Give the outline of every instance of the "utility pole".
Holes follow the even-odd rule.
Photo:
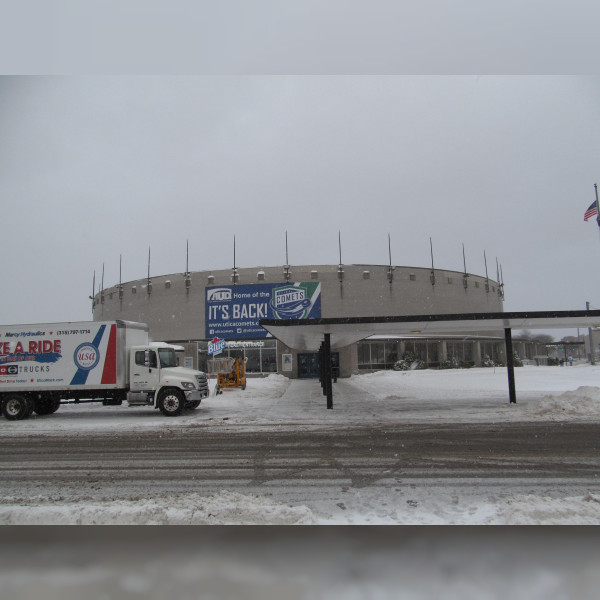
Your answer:
[[[591,328],[588,328],[589,339],[590,351],[590,362],[593,366],[594,365],[596,364],[595,357],[595,347],[594,349],[592,330]],[[590,301],[586,302],[586,310],[590,310]]]
[[[431,264],[430,281],[433,287],[434,285],[435,287],[436,280],[435,276],[434,261],[433,248],[432,243],[432,239],[430,236],[430,242]]]
[[[393,272],[394,270],[392,265],[391,244],[391,238],[389,232],[388,234],[388,243],[389,261],[389,265],[387,277],[390,284],[391,285],[393,281]]]

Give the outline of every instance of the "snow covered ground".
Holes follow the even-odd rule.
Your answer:
[[[249,379],[247,390],[228,389],[218,396],[214,396],[214,381],[210,382],[211,396],[203,400],[200,408],[173,419],[164,418],[157,410],[145,407],[103,407],[100,403],[63,405],[55,415],[15,422],[0,419],[0,430],[3,436],[28,434],[57,435],[84,435],[90,431],[138,430],[184,428],[192,426],[233,426],[248,429],[269,427],[321,427],[329,425],[399,422],[403,423],[478,422],[546,420],[554,421],[569,420],[600,421],[600,367],[584,363],[571,367],[540,367],[528,366],[515,369],[517,404],[509,404],[507,374],[504,368],[485,368],[408,371],[404,372],[386,371],[355,375],[348,379],[339,379],[334,386],[334,410],[325,410],[326,401],[316,380],[291,380],[281,375]]]
[[[431,370],[402,372],[385,371],[338,380],[334,387],[334,410],[327,410],[318,381],[292,381],[278,374],[262,379],[250,379],[246,390],[227,390],[222,395],[206,398],[200,408],[173,419],[147,408],[112,407],[90,404],[64,406],[54,415],[13,422],[0,419],[0,435],[7,439],[13,436],[83,436],[90,432],[157,430],[181,430],[198,427],[265,431],[287,428],[306,429],[390,423],[448,423],[465,422],[494,423],[510,421],[600,421],[600,367],[582,364],[571,367],[524,367],[516,369],[517,405],[509,405],[506,369]],[[318,491],[307,492],[307,502],[291,504],[272,495],[248,494],[226,489],[208,497],[194,494],[166,494],[145,499],[121,497],[106,501],[73,501],[53,497],[3,498],[0,508],[1,524],[439,524],[600,524],[600,485],[558,494],[540,494],[524,488],[509,488],[504,481],[489,481],[474,488],[441,482],[395,490],[381,485],[346,491],[342,502],[332,502],[330,494],[320,498]]]

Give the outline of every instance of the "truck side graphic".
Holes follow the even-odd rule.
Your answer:
[[[34,411],[39,415],[54,413],[65,402],[101,402],[105,405],[117,405],[126,400],[129,405],[145,405],[160,409],[165,416],[176,416],[186,408],[197,408],[203,398],[209,395],[208,381],[205,373],[179,366],[175,347],[167,344],[150,342],[147,325],[119,320],[100,323],[53,323],[29,325],[0,326],[0,402],[3,415],[10,420],[19,420],[29,417]]]

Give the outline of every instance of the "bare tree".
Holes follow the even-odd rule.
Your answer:
[[[538,334],[531,337],[531,341],[536,343],[545,344],[555,342],[554,337],[548,334]]]
[[[525,330],[521,331],[517,331],[513,337],[515,340],[524,341],[529,341],[533,338],[531,331],[529,330]]]

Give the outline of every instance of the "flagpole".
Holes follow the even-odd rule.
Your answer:
[[[596,217],[596,221],[598,224],[598,229],[600,229],[600,204],[598,204],[598,185],[596,182],[594,185],[594,189],[596,192],[596,212],[597,210]]]

